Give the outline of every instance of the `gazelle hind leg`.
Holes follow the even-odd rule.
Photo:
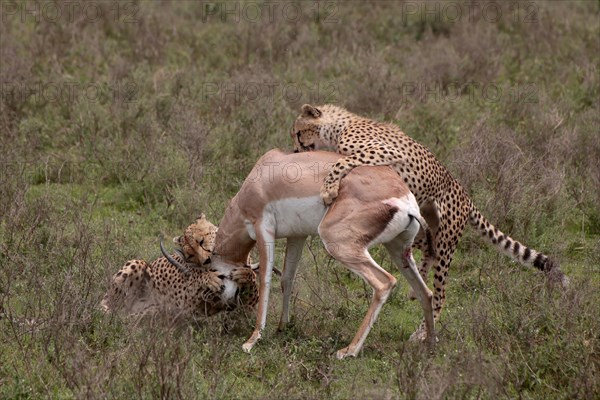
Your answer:
[[[283,330],[289,321],[289,306],[294,280],[296,273],[298,264],[300,260],[306,237],[296,237],[292,238],[288,238],[287,241],[285,258],[284,269],[281,279],[281,285],[283,297],[282,310],[278,330]]]
[[[428,253],[425,237],[422,240],[416,241],[413,247],[418,249],[422,252],[423,256],[421,261],[421,265],[417,269],[417,270],[423,281],[427,284],[429,272],[431,266],[437,262],[435,256]],[[416,294],[414,290],[411,285],[407,297],[411,300],[416,300],[417,298]]]
[[[423,255],[420,266],[418,269],[420,276],[427,285],[428,277],[431,266],[437,263],[436,254],[430,254],[428,250],[430,246],[428,246],[427,239],[423,229],[420,229],[414,241],[413,248],[415,247],[421,251]],[[432,234],[435,241],[440,224],[439,209],[438,203],[431,199],[420,206],[420,211],[421,215],[425,220]],[[415,293],[411,286],[407,297],[412,300],[416,300],[417,298]]]
[[[403,266],[400,270],[411,286],[414,292],[421,303],[424,313],[424,319],[426,330],[426,337],[411,335],[411,339],[427,340],[431,346],[436,342],[435,326],[433,308],[433,294],[427,286],[418,272],[416,264],[409,248],[404,260],[407,265]]]
[[[373,296],[368,310],[358,330],[350,344],[346,347],[337,351],[336,356],[339,360],[350,356],[356,356],[360,351],[365,341],[383,306],[396,284],[396,278],[380,267],[371,257],[365,247],[361,248],[357,243],[350,241],[343,244],[337,243],[329,246],[324,242],[328,252],[350,270],[364,279],[373,289]],[[325,236],[321,233],[322,238]]]
[[[423,340],[427,338],[430,344],[435,343],[436,338],[435,333],[434,324],[433,303],[432,305],[433,294],[427,286],[419,273],[414,259],[411,252],[411,246],[406,244],[402,239],[396,238],[395,240],[385,245],[389,252],[394,262],[402,274],[407,279],[412,291],[420,302],[424,311],[425,334],[420,337],[411,336],[411,340],[417,338]]]

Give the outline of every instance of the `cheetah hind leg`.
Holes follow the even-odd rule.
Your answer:
[[[129,260],[118,272],[113,275],[110,286],[101,303],[102,310],[106,312],[112,312],[118,310],[123,310],[126,314],[133,315],[142,313],[153,306],[152,297],[150,294],[148,270],[149,266],[144,260]]]
[[[451,229],[448,223],[440,224],[437,237],[440,238],[435,245],[440,249],[439,255],[433,264],[434,280],[433,298],[434,318],[437,324],[439,320],[445,300],[445,287],[448,277],[448,271],[460,236],[466,224],[466,217],[455,221],[454,227],[456,235],[453,237],[448,234]],[[423,338],[423,332],[426,325],[422,322],[419,328],[411,335],[411,339],[415,340]]]

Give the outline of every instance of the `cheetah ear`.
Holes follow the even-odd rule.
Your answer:
[[[320,110],[313,106],[308,104],[304,104],[301,108],[303,117],[309,117],[318,118],[323,114]]]
[[[206,217],[204,213],[200,213],[202,214],[198,217],[197,216],[197,220],[206,220]]]
[[[173,237],[172,241],[174,241],[172,242],[178,245],[181,243],[181,237],[177,236],[179,237]]]

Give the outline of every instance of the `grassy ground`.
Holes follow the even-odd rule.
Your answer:
[[[254,3],[193,2],[53,3],[0,3],[0,133],[2,173],[0,177],[0,398],[591,398],[600,396],[600,162],[599,105],[600,3],[596,1],[478,2],[471,11],[463,2],[280,2]],[[491,250],[467,229],[451,267],[447,304],[438,328],[440,342],[433,356],[407,339],[421,319],[418,305],[406,299],[404,281],[385,307],[359,358],[338,362],[334,351],[350,341],[366,309],[370,294],[364,284],[328,258],[317,239],[305,251],[293,299],[294,322],[288,331],[275,333],[281,297],[274,290],[266,337],[249,356],[240,350],[253,325],[252,315],[223,315],[181,327],[155,320],[137,324],[117,316],[104,316],[97,307],[111,275],[128,259],[158,257],[157,237],[176,235],[202,211],[216,223],[257,157],[272,147],[290,148],[289,129],[302,103],[338,103],[357,113],[395,123],[432,150],[463,183],[486,216],[513,237],[560,260],[573,285],[563,292],[547,286],[540,274],[517,265]],[[391,271],[390,260],[377,248],[373,257]]]

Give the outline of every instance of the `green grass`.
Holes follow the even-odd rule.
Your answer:
[[[14,15],[4,2],[0,35],[0,166],[0,398],[216,398],[220,399],[417,398],[597,398],[600,394],[600,290],[600,148],[599,121],[600,4],[596,1],[500,3],[503,18],[491,23],[476,10],[473,18],[433,20],[405,9],[421,2],[326,3],[280,3],[272,22],[267,15],[255,21],[221,14],[224,3],[158,2],[96,3],[102,15],[93,22],[79,12],[73,21]],[[406,299],[407,285],[402,279],[381,313],[359,358],[337,362],[334,352],[350,342],[367,308],[370,292],[364,283],[328,257],[317,239],[312,240],[302,259],[292,301],[293,322],[285,332],[276,332],[281,300],[275,281],[265,337],[249,355],[240,350],[255,325],[253,317],[240,312],[174,326],[162,319],[137,323],[121,316],[103,315],[98,306],[111,275],[131,257],[151,260],[159,255],[158,238],[176,236],[203,211],[216,224],[257,158],[272,147],[291,148],[289,130],[302,104],[332,102],[369,117],[398,124],[408,134],[430,148],[464,185],[483,214],[507,234],[559,260],[573,284],[564,291],[548,286],[540,274],[511,262],[486,245],[469,228],[464,232],[450,270],[446,305],[438,327],[439,342],[433,355],[408,339],[422,318],[419,305]],[[280,13],[286,4],[299,5],[304,13],[294,21]],[[392,272],[390,261],[382,249],[374,249],[372,257]],[[39,86],[64,90],[52,99]],[[537,20],[524,23],[523,16],[533,10]],[[283,242],[275,264],[281,267]]]

